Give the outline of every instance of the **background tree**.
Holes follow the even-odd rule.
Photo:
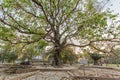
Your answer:
[[[107,62],[109,63],[107,64],[116,64],[119,68],[120,60],[120,48],[118,47],[117,49],[117,46],[114,50],[113,49],[111,54],[110,52],[106,61]]]
[[[10,62],[8,63],[13,62],[14,63],[16,59],[17,61],[18,57],[17,51],[12,48],[9,44],[5,44],[5,45],[1,47],[2,52],[1,50],[2,53],[0,55],[0,60],[2,63],[6,62]]]
[[[63,63],[67,63],[68,65],[68,63],[72,65],[73,63],[77,63],[78,61],[78,55],[74,52],[72,48],[68,47],[69,48],[65,48],[62,52],[61,54],[62,56]]]
[[[103,58],[102,54],[94,53],[89,53],[90,57],[93,59],[94,63],[94,65],[99,65],[98,59],[99,61],[102,57]]]
[[[71,46],[76,46],[81,47],[88,46],[92,44],[97,40],[106,39],[101,35],[106,34],[112,34],[111,32],[105,31],[107,27],[107,19],[114,18],[117,16],[115,15],[111,15],[111,12],[107,10],[108,11],[102,11],[101,7],[98,4],[100,3],[96,0],[45,0],[19,0],[2,0],[4,1],[0,4],[1,8],[2,15],[0,19],[1,24],[0,25],[0,38],[5,41],[7,41],[12,44],[24,44],[26,45],[34,43],[40,43],[42,39],[48,42],[53,45],[54,53],[53,51],[54,57],[54,65],[58,65],[57,66],[61,65],[62,58],[61,55],[62,50],[66,47]],[[74,40],[78,40],[78,44],[79,42],[80,44],[75,45]]]
[[[16,59],[17,60],[18,59],[18,55],[14,52],[8,52],[10,53],[6,53],[2,56],[4,56],[5,61],[10,63],[10,62],[14,63]]]
[[[93,58],[92,60],[89,54],[91,52],[85,52],[82,54],[82,58],[88,60],[88,64],[94,63],[93,62]]]
[[[37,56],[41,56],[43,59],[43,54],[46,53],[42,50],[46,50],[45,49],[48,44],[43,40],[41,40],[40,43],[35,44],[37,43],[26,45],[22,51],[19,55],[22,56],[18,59],[21,59],[23,62],[27,60],[29,62],[33,62],[31,61],[37,57]]]

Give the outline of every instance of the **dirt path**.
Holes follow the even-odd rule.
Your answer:
[[[47,67],[36,66],[36,69],[39,69],[36,71],[27,73],[17,74],[13,74],[7,75],[1,74],[0,76],[0,80],[67,80],[67,78],[72,79],[72,77],[83,78],[85,76],[89,78],[89,77],[93,77],[94,78],[98,77],[104,80],[103,78],[112,78],[109,80],[112,80],[114,78],[119,78],[118,80],[120,80],[120,74],[120,70],[115,68],[99,67],[83,67],[85,68],[81,67],[81,68],[71,66],[67,67],[59,68],[49,67],[45,68]]]

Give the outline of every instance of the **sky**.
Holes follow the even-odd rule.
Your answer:
[[[109,8],[115,12],[112,12],[116,14],[119,13],[120,14],[120,0],[110,0],[108,4],[107,3],[106,7]],[[120,17],[120,15],[118,16]],[[104,1],[105,0],[103,0],[103,1]]]
[[[114,10],[114,13],[119,13],[120,14],[120,0],[109,0],[109,3],[104,7],[109,8],[112,10]],[[101,1],[105,2],[107,0],[99,0],[97,1]],[[2,0],[0,0],[1,3]],[[111,5],[112,3],[112,7]],[[118,16],[120,17],[120,15]],[[1,13],[0,12],[0,14],[1,14]]]

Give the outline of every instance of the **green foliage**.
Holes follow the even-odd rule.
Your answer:
[[[4,56],[6,61],[9,62],[15,62],[13,61],[17,60],[18,56],[16,53],[12,52],[8,53],[7,52]]]
[[[88,52],[84,52],[82,55],[83,60],[84,58],[88,60],[88,63],[93,63],[95,61],[91,58],[90,54],[92,54]]]
[[[21,59],[24,61],[26,60],[26,59],[30,61],[31,60],[33,60],[31,59],[39,54],[36,54],[35,50],[34,52],[34,48],[30,48],[32,47],[25,49],[25,52],[24,50],[23,55]]]
[[[2,64],[4,61],[9,62],[15,62],[13,61],[17,60],[18,56],[17,52],[9,43],[5,43],[4,46],[1,46],[0,50],[1,48],[0,61],[2,61]]]
[[[30,61],[31,60],[35,57],[39,55],[43,56],[41,55],[45,53],[42,53],[42,50],[44,50],[44,48],[48,45],[47,42],[43,41],[45,40],[40,40],[42,41],[39,41],[39,43],[32,45],[34,44],[29,45],[29,46],[24,48],[24,51],[21,55],[23,56],[21,58],[23,61],[27,59]]]
[[[120,48],[115,48],[117,49],[114,49],[112,54],[109,54],[107,57],[106,55],[107,59],[106,57],[106,62],[109,64],[120,64]]]
[[[101,54],[95,53],[91,53],[89,54],[92,59],[96,61],[102,58],[103,56]]]
[[[76,63],[78,60],[78,55],[74,53],[72,48],[66,48],[62,50],[61,53],[63,63],[71,63],[69,64]],[[54,49],[53,48],[49,48],[51,49],[47,50],[47,52],[43,54],[45,58],[45,60],[53,59],[54,57],[53,52],[54,54]]]
[[[34,49],[35,47],[38,51],[41,50],[46,47],[45,46],[49,45],[48,42],[50,42],[50,45],[54,46],[54,49],[60,48],[59,49],[54,51],[62,51],[61,49],[65,48],[69,43],[75,44],[72,41],[73,39],[89,41],[94,40],[104,39],[103,35],[105,34],[114,35],[113,33],[114,29],[112,29],[109,33],[109,29],[107,32],[106,30],[108,25],[107,20],[110,19],[115,20],[116,16],[117,15],[112,15],[112,14],[109,10],[107,11],[102,11],[98,10],[97,6],[99,6],[98,1],[99,0],[3,0],[3,4],[2,2],[1,5],[3,9],[3,18],[0,18],[1,22],[0,27],[0,37],[3,41],[7,41],[18,45],[18,43],[20,47],[26,45],[27,45],[26,50],[26,52],[23,51],[24,55],[27,55],[23,57],[26,57],[31,58],[35,52]],[[63,57],[67,57],[69,61],[74,59],[76,57],[71,58],[72,53],[68,49],[68,54],[65,50]],[[35,45],[31,49],[31,44]],[[58,56],[60,52],[58,52]],[[51,53],[54,54],[55,52]],[[111,27],[112,26],[108,27],[111,28]],[[59,60],[54,60],[57,61]]]
[[[6,52],[4,54],[4,51],[1,55],[0,53],[0,61],[4,62],[5,61],[10,63],[11,62],[15,62],[13,61],[17,60],[18,56],[15,52],[8,51]]]
[[[0,28],[0,36],[3,38],[10,37],[11,38],[15,38],[16,36],[14,32],[11,32],[13,31],[9,28],[2,26]]]
[[[94,53],[89,53],[90,56],[93,60],[95,65],[98,65],[99,64],[98,61],[99,60],[104,57],[103,56],[102,54]]]
[[[72,48],[67,48],[63,50],[61,54],[62,56],[63,63],[71,63],[69,64],[74,63],[78,61],[78,55],[74,53]]]
[[[48,47],[48,43],[46,41],[42,40],[41,39],[35,47],[38,49],[41,49],[46,47],[47,45]]]

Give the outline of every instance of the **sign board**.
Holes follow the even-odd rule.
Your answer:
[[[79,61],[81,62],[79,63],[86,65],[88,64],[88,60],[84,59],[83,59]]]

